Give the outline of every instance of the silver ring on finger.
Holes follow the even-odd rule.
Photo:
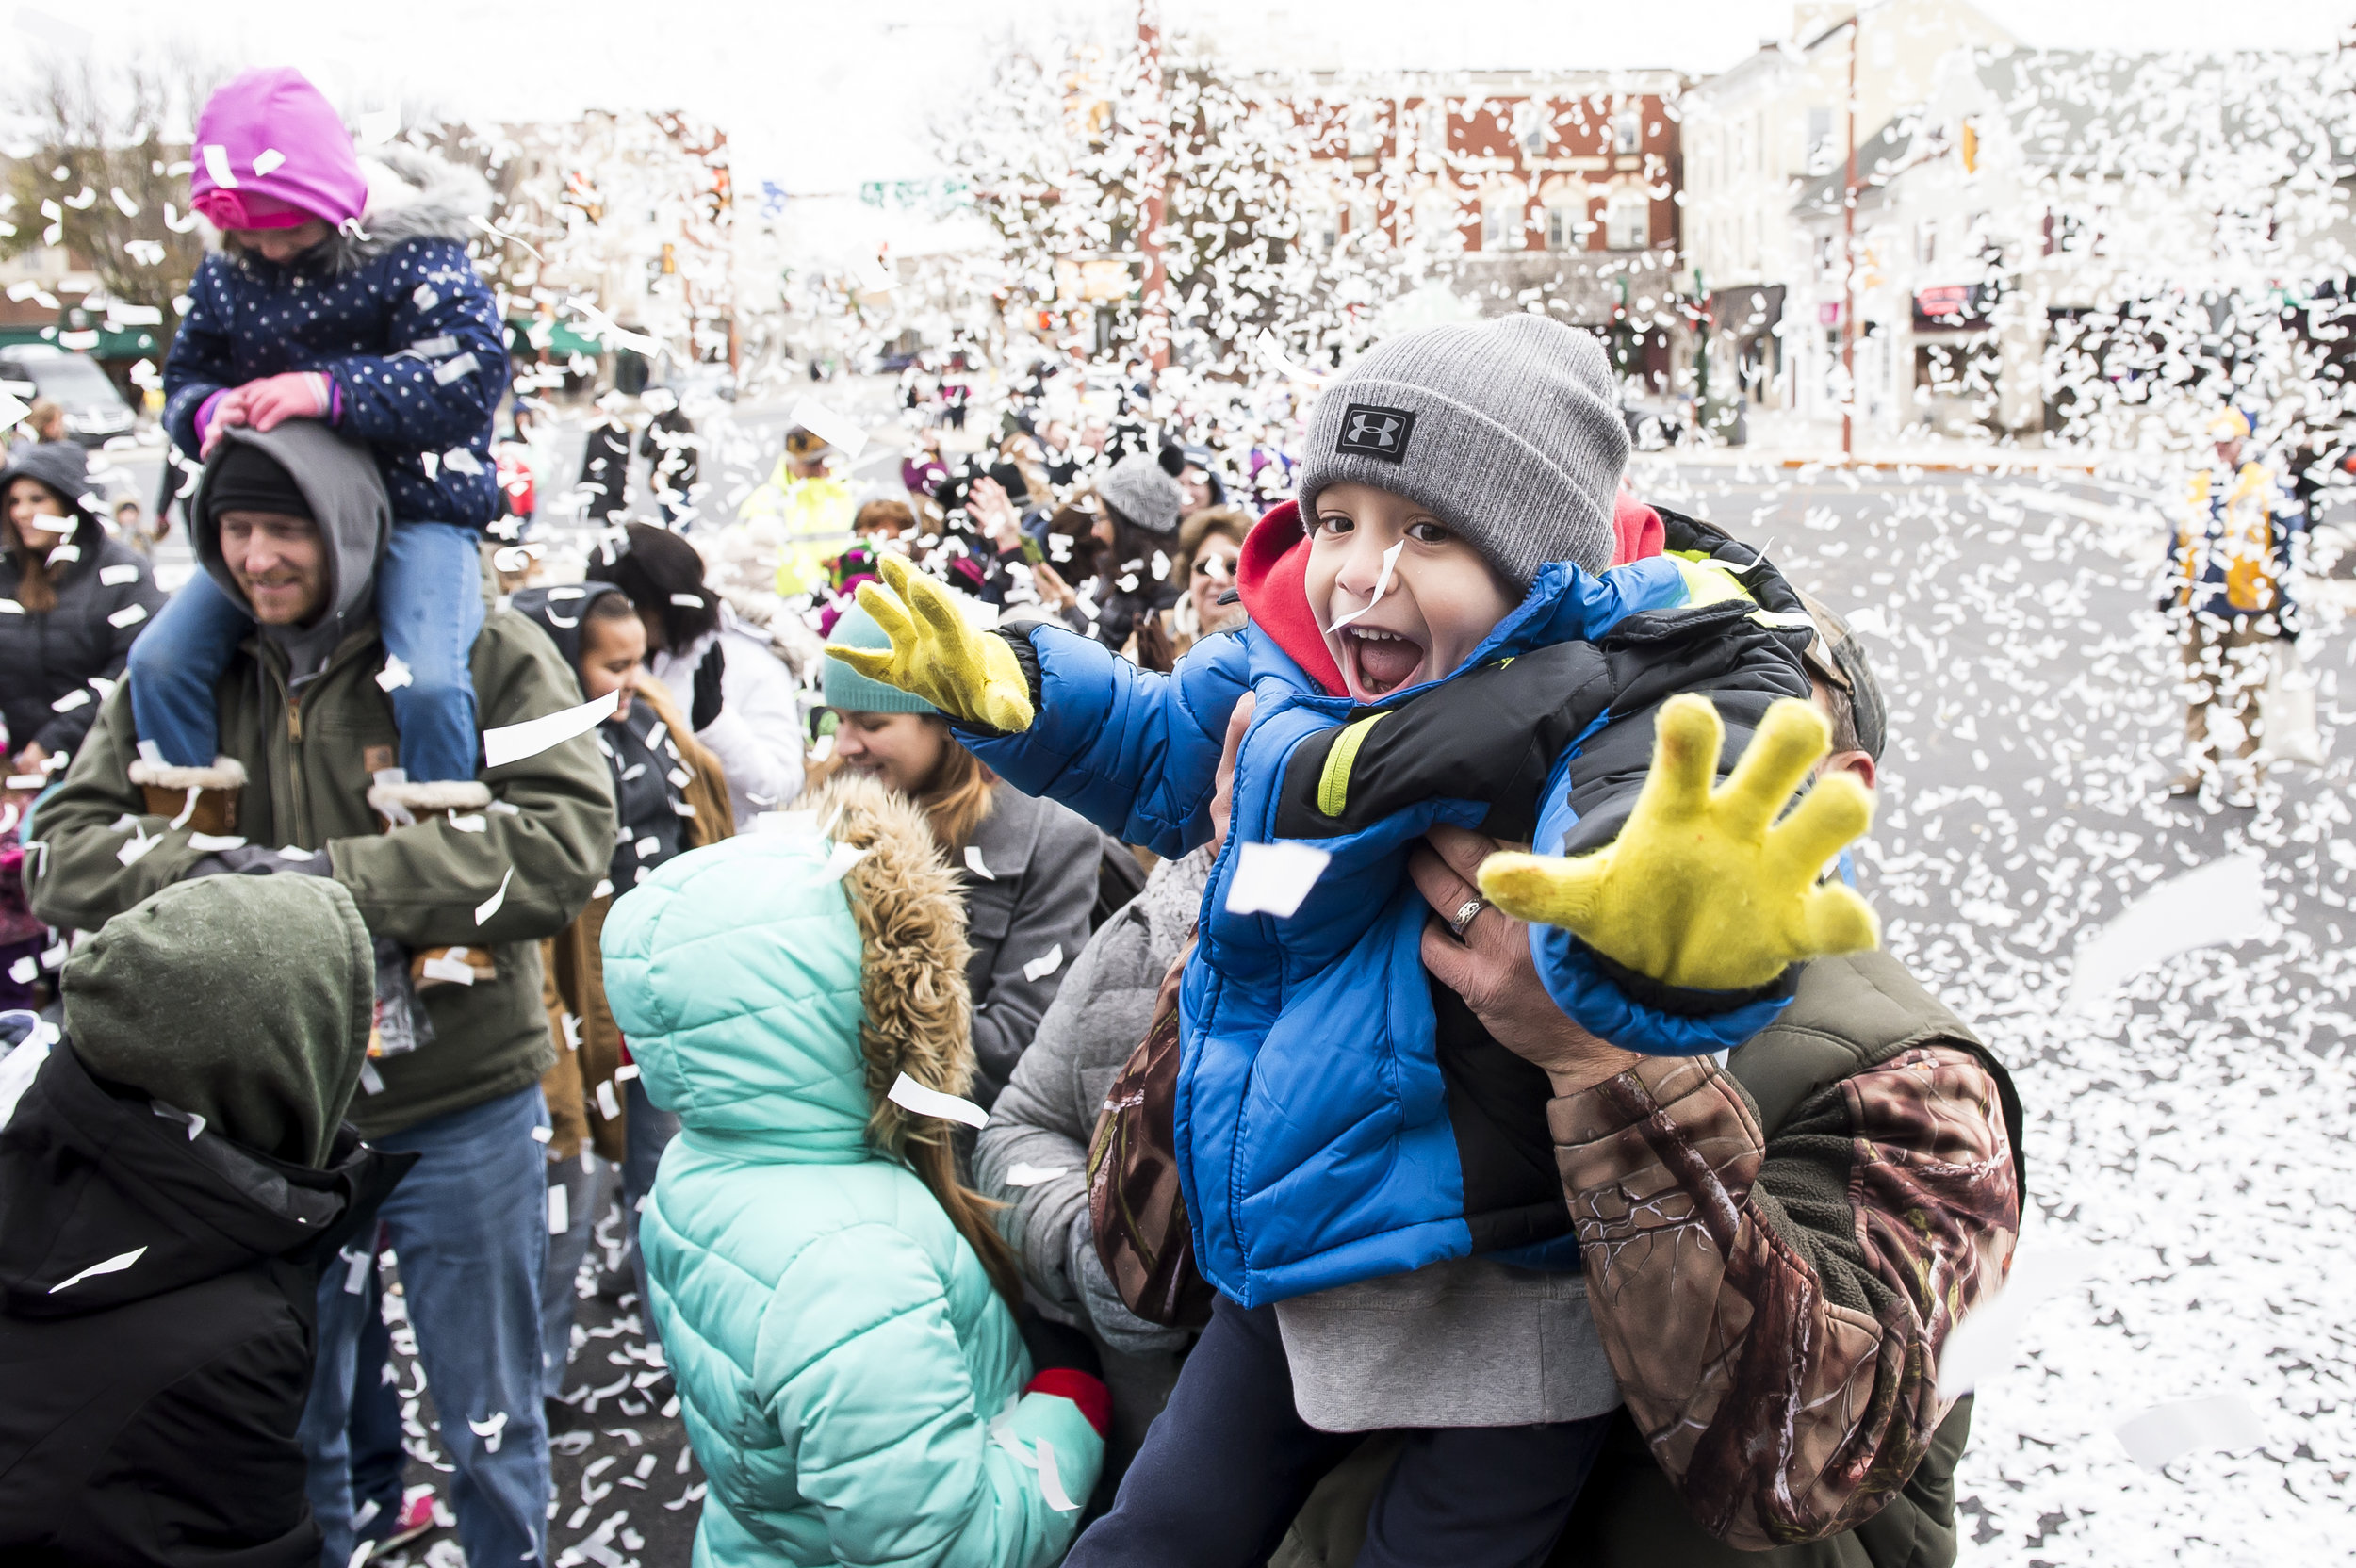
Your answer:
[[[1457,939],[1462,939],[1470,923],[1488,904],[1484,898],[1476,896],[1460,906],[1453,916],[1448,918],[1447,923]]]

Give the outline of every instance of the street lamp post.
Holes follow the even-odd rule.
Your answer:
[[[1846,147],[1843,212],[1843,264],[1844,294],[1841,314],[1841,359],[1844,375],[1842,416],[1842,449],[1844,464],[1854,463],[1854,419],[1857,399],[1855,364],[1856,271],[1855,220],[1857,196],[1856,117],[1858,20],[1854,12],[1846,24],[1849,34],[1846,95],[1843,106]]]
[[[1169,367],[1170,347],[1167,298],[1167,269],[1159,234],[1166,218],[1167,139],[1168,134],[1159,29],[1154,0],[1138,0],[1137,31],[1147,102],[1146,147],[1141,175],[1138,244],[1143,256],[1140,307],[1140,349],[1156,372]]]

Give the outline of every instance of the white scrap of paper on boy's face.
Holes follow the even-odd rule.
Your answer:
[[[887,1095],[892,1102],[915,1114],[957,1121],[978,1129],[987,1125],[990,1117],[983,1108],[971,1101],[924,1086],[902,1071]]]
[[[2056,1250],[2022,1250],[2015,1255],[2006,1282],[1997,1294],[1981,1303],[1953,1329],[1940,1350],[1937,1386],[1942,1398],[1955,1398],[1972,1391],[1983,1380],[2009,1369],[2017,1361],[2017,1342],[2031,1315],[2043,1302],[2082,1283],[2100,1265],[2099,1255],[2086,1248]]]
[[[1050,1441],[1042,1436],[1035,1440],[1038,1470],[1043,1497],[1051,1507],[1059,1511],[1074,1511],[1080,1505],[1070,1497],[1062,1482],[1055,1451]]]
[[[1401,539],[1384,551],[1374,593],[1366,604],[1335,619],[1329,628],[1328,631],[1337,631],[1368,612],[1381,602],[1392,581],[1396,563],[1407,541]]]
[[[2119,1441],[2138,1465],[2156,1472],[2182,1456],[2196,1451],[2233,1451],[2263,1446],[2266,1436],[2258,1416],[2243,1397],[2232,1393],[2159,1405],[2121,1423],[2115,1429]]]
[[[479,926],[486,923],[500,908],[513,875],[512,866],[507,869],[498,889],[488,900],[474,910],[475,923]]]
[[[2123,981],[2181,953],[2198,948],[2271,938],[2280,929],[2267,911],[2262,858],[2253,854],[2237,852],[2162,883],[2134,902],[2075,953],[2068,995],[2071,1008],[2099,1006]]]
[[[590,731],[614,712],[621,694],[618,690],[577,706],[517,724],[492,728],[483,733],[486,767],[497,767],[531,757]]]
[[[48,1293],[54,1295],[90,1278],[125,1270],[132,1266],[148,1249],[143,1245],[136,1249],[92,1265],[52,1287]]]
[[[1017,1162],[1006,1175],[1005,1180],[1008,1186],[1018,1188],[1029,1188],[1068,1174],[1072,1168],[1065,1166],[1039,1168],[1025,1162]]]
[[[1231,876],[1225,906],[1228,912],[1238,914],[1265,913],[1290,919],[1331,860],[1330,853],[1294,841],[1271,843],[1247,842],[1241,845],[1236,865]]]
[[[867,443],[867,433],[857,421],[831,409],[814,399],[803,398],[797,401],[790,416],[790,425],[796,425],[818,436],[839,451],[846,462],[855,461]]]
[[[1055,973],[1062,967],[1064,955],[1058,943],[1046,954],[1024,964],[1023,972],[1026,979],[1036,982]]]

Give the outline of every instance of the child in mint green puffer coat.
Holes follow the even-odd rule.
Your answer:
[[[1110,1401],[1096,1378],[1066,1367],[1034,1373],[1008,1301],[1020,1298],[1016,1263],[976,1198],[957,1180],[947,1123],[909,1113],[886,1096],[902,1072],[926,1087],[962,1095],[972,1076],[962,902],[918,808],[873,780],[842,780],[802,802],[816,808],[811,830],[740,837],[677,858],[614,905],[601,936],[608,996],[654,1102],[681,1118],[641,1223],[654,1314],[679,1385],[684,1423],[711,1484],[695,1544],[696,1565],[924,1564],[926,1568],[1042,1568],[1062,1557],[1098,1476]]]

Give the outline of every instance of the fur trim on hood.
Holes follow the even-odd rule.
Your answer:
[[[912,1115],[886,1097],[901,1072],[925,1086],[960,1097],[969,1094],[976,1069],[971,1036],[966,967],[970,958],[961,882],[941,857],[922,808],[872,777],[843,773],[803,794],[796,808],[814,811],[821,825],[832,821],[831,840],[867,852],[843,878],[862,943],[861,996],[864,1017],[860,1032],[871,1113],[868,1132],[877,1150],[902,1159],[908,1144],[945,1135],[944,1123]]]
[[[492,190],[479,172],[420,149],[395,144],[359,160],[368,188],[366,213],[330,236],[316,252],[329,273],[342,275],[354,271],[403,243],[417,238],[436,238],[464,243],[480,232],[475,220],[487,217],[492,204]],[[221,248],[224,237],[207,228],[208,244]]]
[[[436,238],[464,242],[477,232],[474,220],[489,214],[492,191],[479,173],[421,150],[395,144],[361,160],[368,189],[368,206],[354,232],[347,227],[327,241],[328,270],[339,274],[354,270],[409,239]]]

